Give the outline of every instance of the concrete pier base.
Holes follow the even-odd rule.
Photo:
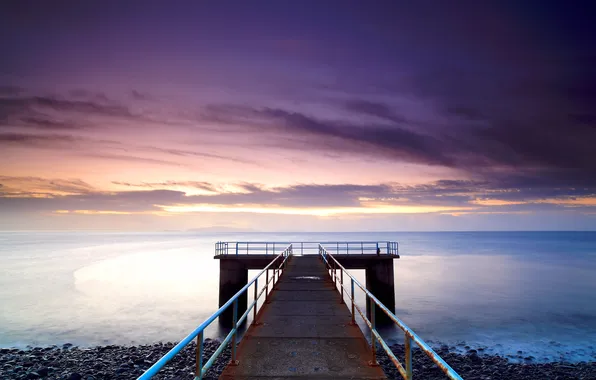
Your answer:
[[[391,312],[395,312],[394,261],[400,257],[396,255],[352,254],[333,254],[339,263],[347,269],[365,269],[366,277],[366,288],[374,294]],[[219,303],[220,308],[225,303],[248,283],[248,269],[263,269],[274,259],[274,255],[252,255],[219,255],[214,257],[220,261]],[[228,328],[233,326],[233,308],[229,307],[219,318],[220,326]],[[375,317],[375,323],[379,326],[393,323],[382,310],[376,310]],[[247,310],[247,295],[245,294],[239,298],[238,309],[238,318]],[[370,320],[371,308],[367,302],[367,315]],[[346,282],[347,289],[351,284]],[[349,281],[348,277],[344,277],[345,281]]]
[[[219,307],[222,306],[248,283],[248,266],[240,260],[220,260],[219,297]],[[223,327],[230,328],[233,326],[233,306],[229,306],[219,317],[219,322]],[[247,292],[238,298],[238,318],[243,315],[247,308]]]
[[[380,260],[375,262],[369,263],[365,269],[366,283],[366,288],[384,305],[392,312],[395,313],[395,298],[394,271],[393,260]],[[392,324],[391,319],[380,308],[375,305],[375,322],[377,326]],[[368,298],[366,311],[369,321],[371,318],[371,302]]]

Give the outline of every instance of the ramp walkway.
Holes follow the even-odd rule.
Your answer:
[[[251,325],[245,334],[238,348],[238,364],[230,363],[219,378],[224,380],[237,379],[294,379],[298,378],[319,379],[387,379],[379,365],[371,365],[372,357],[370,347],[359,327],[351,322],[351,314],[336,290],[321,258],[317,256],[294,256],[289,260],[285,272],[275,286],[266,303],[257,316],[256,324]]]

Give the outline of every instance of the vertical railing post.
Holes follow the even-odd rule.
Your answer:
[[[354,325],[355,323],[355,301],[354,296],[355,298],[354,291],[354,280],[355,279],[351,278],[351,314],[352,312],[351,320],[351,324]]]
[[[303,242],[301,242],[301,255],[303,255]]]
[[[388,242],[387,243],[387,254],[391,253],[390,252],[390,244],[392,243]]]
[[[361,254],[363,254],[364,253],[363,242],[361,242]]]
[[[257,317],[258,299],[258,278],[255,279],[254,296],[254,300],[253,319],[253,324],[256,324]]]
[[[372,365],[377,365],[376,354],[376,338],[374,333],[376,329],[375,316],[375,307],[376,305],[372,299],[369,299],[369,300],[371,307],[371,337],[372,359]]]
[[[268,243],[266,243],[266,256],[268,253]],[[274,251],[273,254],[275,253]]]
[[[238,255],[239,251],[238,253],[239,247],[238,246],[238,242],[236,242],[235,247],[236,255]]]
[[[269,277],[269,269],[267,269],[266,272],[266,286],[265,299],[266,301],[268,297],[268,293]]]
[[[233,327],[234,331],[232,341],[232,362],[233,364],[237,364],[236,352],[237,340],[237,333],[238,305],[238,301],[236,298],[233,303]]]
[[[340,276],[341,294],[341,304],[344,304],[344,293],[343,282],[344,284],[343,277],[343,271],[344,270],[340,269]]]
[[[195,375],[195,379],[199,379],[200,380],[202,379],[203,355],[203,331],[201,331],[197,337],[196,358]]]
[[[405,336],[405,350],[406,372],[406,379],[408,380],[412,380],[412,356],[411,343],[412,341],[410,336],[406,333]]]
[[[378,253],[379,251],[379,244],[380,243],[376,242],[376,246],[375,253]]]
[[[335,261],[333,261],[333,269],[332,267],[333,274],[333,278],[334,286],[336,287],[337,283],[336,285],[336,270]]]

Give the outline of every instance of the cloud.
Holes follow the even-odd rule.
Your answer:
[[[112,181],[113,184],[122,186],[140,188],[148,188],[152,189],[168,187],[187,187],[194,188],[211,192],[215,192],[218,191],[218,187],[208,182],[194,181],[173,181],[151,182],[132,183],[128,182],[116,181]]]
[[[87,140],[85,138],[61,134],[35,134],[4,132],[6,133],[0,133],[0,145],[17,145],[47,147],[51,145],[52,147],[63,146],[66,144],[79,143]]]
[[[102,92],[91,91],[84,89],[75,89],[68,92],[72,97],[82,99],[86,99],[91,101],[95,101],[103,103],[108,103],[110,101],[106,94]]]
[[[364,154],[370,157],[380,157],[409,162],[420,163],[431,165],[453,166],[454,162],[445,149],[445,143],[436,137],[406,129],[399,126],[375,125],[363,125],[317,119],[302,113],[273,108],[264,108],[260,109],[235,106],[209,107],[211,119],[228,123],[239,123],[261,133],[277,133],[282,135],[275,144],[300,149],[322,150],[335,152]],[[286,136],[311,138],[306,145],[301,140],[296,144]]]
[[[22,94],[24,91],[24,89],[18,86],[8,85],[0,85],[0,96],[13,96]]]
[[[457,88],[457,78],[438,76],[445,80],[426,87],[425,97],[431,99],[438,105],[424,123],[409,121],[384,103],[361,100],[350,100],[343,105],[352,112],[382,119],[385,123],[366,123],[359,120],[335,120],[282,108],[217,105],[207,107],[206,115],[210,121],[243,127],[245,132],[261,134],[264,145],[323,152],[324,154],[353,155],[426,165],[442,166],[463,171],[468,177],[481,178],[514,176],[541,177],[544,183],[551,179],[558,184],[563,183],[569,185],[596,184],[596,160],[592,159],[596,138],[596,112],[585,102],[592,94],[586,89],[579,91],[582,100],[570,101],[565,92],[556,92],[556,86],[550,86],[545,78],[540,81],[542,92],[539,96],[515,95],[511,81],[487,89],[474,82],[474,74],[460,72],[463,89]]]
[[[26,126],[35,127],[40,129],[51,130],[80,130],[90,125],[82,122],[76,122],[72,120],[58,120],[46,117],[32,116],[30,117],[22,117],[19,124]]]
[[[142,115],[136,115],[126,106],[110,100],[103,94],[92,93],[82,90],[73,91],[78,96],[71,98],[55,95],[48,96],[44,95],[22,95],[18,93],[13,93],[6,96],[0,96],[0,128],[4,129],[22,126],[37,128],[45,130],[70,130],[87,129],[92,125],[89,120],[90,117],[102,117],[122,119],[143,119]]]
[[[463,212],[498,212],[502,213],[537,212],[574,207],[580,213],[596,209],[596,188],[532,189],[499,186],[495,183],[459,180],[442,180],[425,184],[410,186],[393,183],[370,185],[342,184],[298,184],[290,186],[270,187],[252,183],[220,184],[197,181],[173,181],[133,183],[118,181],[112,183],[125,187],[146,189],[141,191],[99,191],[80,180],[52,180],[30,177],[0,177],[2,185],[0,209],[9,211],[28,210],[50,211],[55,210],[91,210],[108,212],[240,212],[324,215],[339,213],[359,214],[374,213]],[[198,194],[177,190],[183,188],[195,188],[208,193]]]
[[[369,101],[360,99],[354,99],[356,100],[351,100],[345,103],[345,107],[350,111],[357,113],[373,116],[393,122],[398,124],[402,123],[406,123],[408,120],[403,116],[399,115],[386,104],[382,103]]]
[[[152,100],[153,98],[152,96],[146,93],[141,92],[136,90],[132,90],[131,93],[131,97],[135,100],[143,101]]]
[[[64,179],[33,177],[0,176],[0,195],[5,197],[9,196],[30,197],[45,195],[52,196],[58,195],[87,194],[97,190],[87,183],[79,179]]]

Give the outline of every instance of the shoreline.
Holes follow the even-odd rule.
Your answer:
[[[54,379],[77,380],[128,379],[136,378],[173,347],[173,342],[133,346],[112,345],[81,348],[66,344],[62,346],[40,347],[26,349],[0,348],[0,379]],[[575,363],[563,362],[534,363],[530,361],[523,363],[513,363],[505,357],[479,353],[472,348],[465,354],[452,351],[446,345],[435,351],[466,380],[495,379],[527,380],[534,379],[596,379],[596,361]],[[194,379],[195,345],[193,341],[165,366],[154,379]],[[438,367],[418,349],[413,348],[413,373],[415,378],[432,379],[446,379]],[[230,359],[230,350],[228,346],[223,352],[206,375],[204,379],[216,379]],[[383,350],[378,355],[378,361],[389,379],[401,379],[397,370]],[[204,345],[204,364],[219,345],[219,340],[206,339]],[[403,345],[393,344],[390,348],[399,358],[403,358]]]

